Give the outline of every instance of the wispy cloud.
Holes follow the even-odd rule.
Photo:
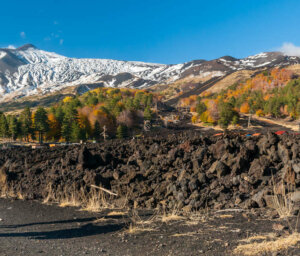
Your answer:
[[[62,45],[63,45],[64,41],[64,39],[60,39],[59,44]]]
[[[292,43],[286,42],[287,43],[283,43],[283,44],[279,49],[279,51],[283,52],[285,55],[292,56],[296,56],[300,57],[300,47],[296,46]]]
[[[22,39],[26,38],[26,34],[23,30],[20,34],[21,38],[24,38]]]

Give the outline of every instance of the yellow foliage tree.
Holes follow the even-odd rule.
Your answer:
[[[264,114],[263,110],[260,109],[256,111],[256,115],[259,117],[264,116]]]
[[[246,102],[242,104],[240,108],[240,112],[243,113],[247,114],[248,112],[249,114],[250,108],[250,107],[248,103],[249,102]]]
[[[193,124],[197,123],[198,118],[197,117],[195,114],[194,116],[192,116],[191,120]]]
[[[64,103],[68,103],[72,101],[74,99],[72,97],[68,96],[64,98],[63,101]]]

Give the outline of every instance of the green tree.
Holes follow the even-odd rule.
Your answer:
[[[10,116],[9,121],[9,132],[13,140],[16,140],[17,136],[18,138],[19,132],[19,128],[17,118],[14,116]]]
[[[123,125],[119,125],[117,128],[117,132],[116,134],[117,138],[121,139],[126,137],[127,135],[127,127]]]
[[[236,114],[235,114],[232,119],[232,123],[233,125],[237,125],[239,121],[239,116]]]
[[[46,133],[49,129],[48,119],[46,110],[42,107],[39,107],[35,113],[34,116],[34,126],[35,130],[39,133],[39,142],[42,143],[43,141],[43,137],[44,133]]]
[[[69,120],[66,116],[63,120],[61,128],[61,132],[62,138],[64,138],[66,142],[69,142],[71,139],[71,123],[70,118]]]
[[[200,100],[196,106],[196,112],[200,115],[207,110],[207,109],[206,105],[202,102]]]
[[[152,118],[152,112],[149,106],[147,106],[144,111],[144,119],[147,120],[151,120]]]
[[[4,138],[7,137],[8,137],[9,131],[9,129],[7,119],[5,115],[6,114],[0,113],[0,136]]]
[[[33,133],[32,115],[31,110],[29,107],[26,107],[21,113],[19,120],[20,124],[21,133],[23,137],[24,137],[26,141],[29,141],[29,135]]]
[[[100,124],[97,120],[94,125],[93,136],[94,139],[98,141],[100,139],[101,135],[101,129]]]
[[[223,128],[226,129],[230,123],[230,122],[234,121],[235,122],[238,120],[233,120],[234,116],[238,116],[237,112],[233,109],[233,107],[230,103],[224,102],[222,102],[219,106],[220,118],[218,121],[219,125]]]
[[[73,122],[71,126],[71,137],[73,141],[77,142],[81,140],[85,140],[86,138],[86,134],[83,128],[82,130],[77,122]]]

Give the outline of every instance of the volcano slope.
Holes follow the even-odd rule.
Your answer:
[[[50,200],[57,201],[71,197],[75,197],[80,201],[83,195],[87,195],[93,192],[91,185],[95,185],[112,191],[115,195],[110,196],[109,200],[113,205],[124,204],[138,208],[154,208],[175,209],[189,211],[205,208],[217,209],[230,208],[250,208],[265,207],[274,192],[274,188],[281,187],[288,187],[291,193],[300,185],[300,135],[289,134],[278,136],[272,133],[255,137],[244,137],[236,135],[227,135],[220,137],[207,137],[195,132],[186,132],[165,137],[149,137],[133,140],[114,140],[99,144],[64,146],[47,149],[35,149],[23,148],[0,150],[0,186],[3,195],[17,196],[26,199]],[[275,189],[280,194],[285,195],[283,189]]]

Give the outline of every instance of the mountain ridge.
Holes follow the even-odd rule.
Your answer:
[[[166,64],[150,63],[135,61],[123,61],[107,59],[70,58],[54,53],[41,50],[31,44],[27,44],[15,49],[0,49],[0,102],[11,101],[25,96],[40,95],[45,95],[62,89],[71,86],[86,84],[100,84],[105,87],[111,87],[148,88],[156,84],[168,84],[184,77],[195,76],[203,77],[207,76],[216,77],[221,77],[231,72],[244,69],[251,70],[296,64],[300,63],[300,57],[287,56],[279,52],[266,52],[240,59],[229,56],[225,56],[212,60],[194,60],[189,62],[177,64]]]

